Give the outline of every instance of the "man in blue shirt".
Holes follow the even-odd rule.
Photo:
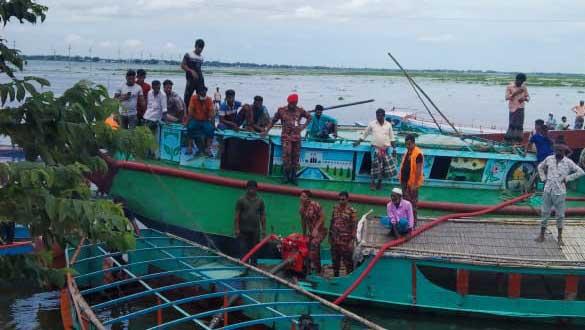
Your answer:
[[[221,104],[219,110],[219,119],[220,123],[217,128],[224,130],[227,129],[238,130],[242,123],[238,121],[237,114],[238,114],[238,110],[243,104],[239,101],[235,101],[235,91],[231,89],[227,89],[225,93],[225,100]]]
[[[313,116],[307,128],[307,134],[309,138],[314,139],[329,139],[331,133],[337,139],[337,120],[329,116],[323,114],[324,107],[320,105],[315,105],[315,116]]]
[[[548,135],[548,129],[543,120],[539,119],[535,121],[535,133],[531,136],[527,145],[526,146],[526,151],[528,151],[531,145],[534,144],[536,148],[536,154],[538,163],[542,162],[545,158],[553,154],[553,144]]]

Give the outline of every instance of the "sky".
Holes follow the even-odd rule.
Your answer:
[[[204,53],[206,60],[302,65],[322,65],[340,67],[396,68],[386,54],[391,51],[407,69],[439,69],[585,73],[585,0],[355,0],[345,1],[323,0],[316,1],[266,0],[168,0],[103,0],[97,1],[75,0],[36,0],[49,7],[46,22],[36,25],[11,23],[1,32],[3,37],[27,54],[67,54],[70,45],[72,55],[118,58],[159,58],[180,60],[184,53],[192,49],[195,38],[203,38],[206,42]]]

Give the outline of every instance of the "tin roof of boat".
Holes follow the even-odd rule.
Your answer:
[[[540,230],[540,219],[502,219],[486,218],[484,219],[472,219],[452,220],[434,227],[402,245],[387,251],[385,255],[440,260],[477,264],[491,264],[517,266],[540,267],[581,268],[585,267],[585,219],[577,219],[565,222],[563,233],[564,246],[558,247],[557,232],[554,219],[550,220],[543,243],[535,242]],[[365,248],[364,253],[370,253],[372,247],[374,251],[392,238],[388,235],[389,230],[380,223],[379,218],[370,218],[365,222],[363,247]],[[425,219],[420,219],[418,225],[431,220]]]
[[[229,315],[229,324],[219,323],[218,329],[240,329],[257,325],[297,327],[300,316],[308,313],[321,328],[341,328],[347,325],[349,329],[383,329],[373,323],[334,305],[280,278],[196,243],[154,230],[142,230],[135,249],[123,253],[107,251],[102,244],[86,244],[66,250],[67,265],[77,271],[68,287],[76,311],[81,309],[98,329],[133,322],[135,328],[163,329],[192,325],[202,329],[212,329],[210,322],[214,316]],[[206,308],[202,309],[198,303],[206,303]]]

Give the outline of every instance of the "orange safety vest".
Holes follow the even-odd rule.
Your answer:
[[[115,130],[119,128],[119,124],[116,122],[112,116],[110,116],[105,120],[105,124],[109,126],[113,129]]]
[[[418,169],[419,165],[415,162],[419,154],[423,157],[423,163],[419,166],[424,166],[424,156],[421,151],[416,145],[413,149],[411,152],[410,161],[410,175],[407,184],[408,187],[411,187],[415,185],[419,187],[423,184],[424,180],[424,174],[421,169],[421,175],[417,177]],[[406,157],[406,153],[402,158],[400,170],[399,175],[399,181],[402,183],[401,177],[402,171]]]

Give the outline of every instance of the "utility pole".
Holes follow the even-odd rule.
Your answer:
[[[71,44],[69,44],[68,47],[68,59],[69,71],[71,71]]]
[[[89,58],[90,63],[89,65],[90,71],[90,75],[91,77],[92,69],[93,60],[92,55],[92,48],[90,45],[89,52]]]

